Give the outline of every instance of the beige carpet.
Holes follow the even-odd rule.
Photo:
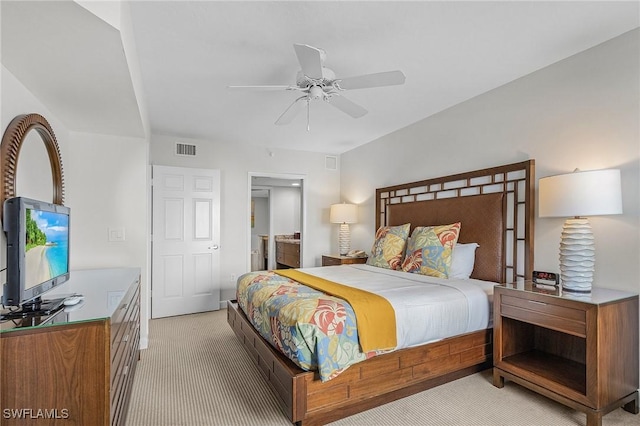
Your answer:
[[[214,312],[154,320],[150,322],[149,348],[143,351],[136,373],[126,426],[254,425],[291,425],[278,407],[270,391],[226,322],[226,310]],[[491,372],[488,370],[333,423],[334,426],[353,425],[469,425],[514,426],[518,425],[563,426],[577,426],[587,424],[585,415],[549,400],[510,382],[502,390],[491,385]],[[633,415],[618,408],[603,418],[603,426],[640,426],[640,415]]]

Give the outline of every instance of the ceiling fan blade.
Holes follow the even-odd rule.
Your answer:
[[[342,96],[334,93],[327,101],[327,102],[335,107],[340,110],[354,118],[358,118],[364,116],[369,112],[366,109]]]
[[[299,62],[304,75],[313,79],[322,79],[323,76],[322,71],[322,64],[325,53],[323,50],[310,46],[302,44],[294,44],[294,48]]]
[[[402,71],[396,70],[398,71],[391,71],[357,76],[340,79],[336,79],[337,84],[340,89],[347,90],[387,86],[404,84],[406,78]]]
[[[283,125],[288,124],[303,110],[306,105],[303,101],[309,98],[307,96],[303,96],[296,99],[282,114],[275,122],[276,125]]]
[[[299,88],[295,86],[283,85],[257,85],[241,86],[235,85],[233,86],[227,86],[227,88],[235,90],[242,90],[261,91],[292,90],[296,90]]]

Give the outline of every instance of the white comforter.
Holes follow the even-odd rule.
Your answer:
[[[358,288],[380,295],[390,302],[396,313],[397,339],[398,344],[397,349],[418,345],[465,333],[491,327],[493,287],[495,283],[477,280],[449,280],[364,265],[342,265],[301,269],[301,271],[332,281]]]

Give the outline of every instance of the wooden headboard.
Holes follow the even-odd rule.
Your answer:
[[[477,242],[479,246],[476,252],[476,260],[472,278],[504,283],[530,279],[533,268],[534,250],[533,242],[535,206],[534,190],[535,174],[535,160],[528,161],[378,189],[376,193],[376,229],[381,226],[411,223],[411,227],[447,224],[461,222],[461,229],[458,241],[462,243]]]

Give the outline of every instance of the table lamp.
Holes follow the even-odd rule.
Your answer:
[[[346,255],[350,249],[350,236],[349,223],[357,223],[357,205],[343,203],[341,204],[335,204],[331,205],[330,214],[330,222],[340,224],[339,237],[339,254],[342,256]]]
[[[595,269],[595,251],[594,238],[590,224],[586,216],[622,214],[622,205],[620,171],[616,169],[599,170],[582,172],[577,169],[572,173],[547,177],[539,179],[539,217],[568,217],[563,226],[560,245],[560,275],[563,289],[571,292],[590,293]]]

